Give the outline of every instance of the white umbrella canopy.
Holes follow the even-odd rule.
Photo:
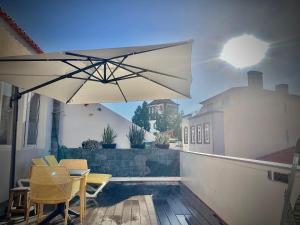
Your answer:
[[[155,45],[119,48],[92,50],[81,50],[42,54],[7,57],[0,58],[0,81],[5,81],[22,89],[21,95],[31,91],[53,98],[65,103],[76,104],[129,101],[174,98],[181,98],[190,97],[191,73],[191,61],[192,41],[181,42]]]

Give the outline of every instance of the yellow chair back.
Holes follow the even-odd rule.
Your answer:
[[[71,199],[72,191],[72,181],[67,168],[60,166],[51,166],[33,165],[31,169],[30,186],[30,197],[33,202],[48,202],[49,204],[53,204],[59,202],[64,202]]]
[[[62,159],[59,164],[60,165],[65,167],[69,169],[81,169],[83,170],[88,169],[87,160],[83,159]]]
[[[32,160],[32,164],[35,165],[45,165],[46,166],[47,165],[46,161],[42,158],[35,158],[33,159]]]
[[[53,155],[48,155],[44,157],[44,158],[50,167],[51,166],[58,166],[59,164],[55,156]]]

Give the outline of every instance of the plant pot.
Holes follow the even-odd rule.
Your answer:
[[[169,144],[155,144],[156,147],[162,149],[169,149]]]
[[[105,149],[115,149],[116,148],[116,144],[102,144],[102,148]]]
[[[131,144],[131,148],[144,149],[145,147],[145,143],[143,144]]]

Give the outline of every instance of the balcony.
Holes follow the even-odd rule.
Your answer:
[[[88,200],[85,224],[128,224],[151,225],[156,224],[160,225],[205,224],[231,224],[235,225],[272,224],[279,224],[282,210],[285,190],[287,186],[285,179],[277,178],[286,178],[290,171],[290,165],[253,160],[199,153],[152,149],[138,150],[131,149],[125,150],[104,150],[90,151],[75,149],[68,149],[62,152],[62,158],[87,158],[92,171],[97,172],[112,173],[114,177],[97,198]],[[292,196],[292,206],[300,194],[300,169],[298,168]],[[50,224],[58,224],[62,222],[61,217]],[[76,208],[79,204],[75,201],[72,205]],[[74,224],[79,224],[79,219],[74,219]]]

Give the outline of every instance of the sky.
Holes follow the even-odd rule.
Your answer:
[[[191,99],[174,99],[186,114],[200,109],[199,102],[232,87],[247,85],[247,70],[258,70],[264,73],[264,88],[274,90],[275,84],[284,83],[289,84],[289,92],[295,94],[300,94],[300,0],[253,0],[249,1],[237,0],[205,0],[148,0],[116,0],[112,1],[88,0],[63,0],[40,1],[36,0],[0,0],[0,5],[35,42],[46,52],[70,50],[105,48],[130,46],[165,43],[193,39]],[[265,58],[257,65],[239,70],[219,59],[224,44],[230,39],[244,34],[250,34],[271,44]],[[113,103],[105,105],[130,120],[136,108],[142,102],[132,102],[128,103]]]

